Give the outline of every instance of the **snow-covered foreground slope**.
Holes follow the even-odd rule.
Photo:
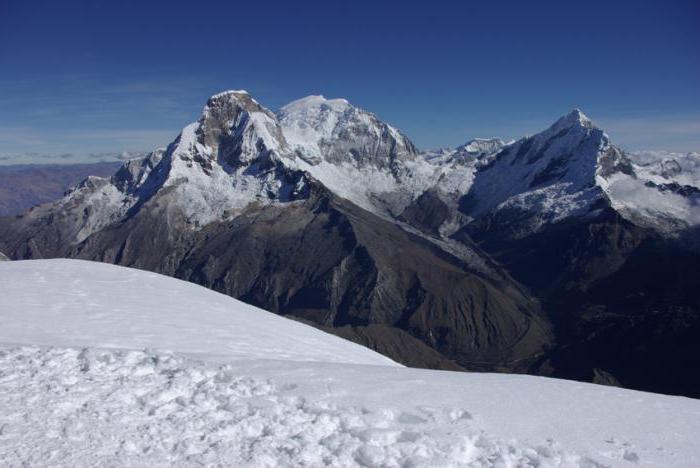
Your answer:
[[[700,401],[529,376],[455,373],[402,368],[369,350],[184,282],[141,271],[80,261],[51,260],[0,263],[0,465],[182,465],[215,464],[238,466],[697,466],[700,434]]]
[[[387,358],[364,347],[252,306],[202,287],[158,274],[101,263],[62,259],[56,260],[7,262],[0,267],[3,302],[0,337],[2,343],[79,347],[171,350],[208,361],[223,362],[239,359],[278,359],[290,361],[312,361],[380,365],[398,365]]]

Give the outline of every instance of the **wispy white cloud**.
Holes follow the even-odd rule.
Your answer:
[[[33,164],[76,164],[106,162],[121,162],[127,160],[145,156],[147,152],[111,152],[89,153],[88,154],[78,153],[49,153],[31,152],[12,154],[0,154],[0,165]]]
[[[124,149],[135,148],[148,149],[166,145],[177,135],[177,131],[170,129],[145,130],[139,129],[93,129],[65,133],[62,138],[67,141],[116,143],[121,144]]]
[[[56,125],[65,128],[78,128],[81,124],[99,122],[96,126],[107,126],[111,122],[140,121],[149,120],[156,124],[184,121],[194,116],[199,110],[195,104],[202,101],[209,91],[209,85],[204,81],[196,78],[144,79],[121,82],[105,82],[86,75],[65,74],[57,76],[49,76],[13,83],[3,89],[3,94],[0,98],[0,126],[12,122]]]
[[[0,127],[0,164],[48,161],[68,162],[124,159],[119,157],[122,153],[133,154],[141,154],[159,147],[165,146],[176,137],[177,131],[166,129],[94,129],[64,132],[49,130],[41,131],[37,129],[18,127]]]
[[[615,143],[632,150],[659,150],[692,151],[700,150],[700,115],[686,115],[684,116],[662,116],[617,118],[613,117],[596,119],[597,123],[607,132]]]
[[[600,121],[607,127],[612,128],[619,132],[634,133],[650,131],[668,134],[691,135],[696,135],[700,134],[700,116],[693,116],[684,118],[672,117],[648,117],[626,118],[604,118]]]
[[[684,152],[691,151],[700,151],[700,115],[667,115],[624,117],[589,115],[597,126],[606,131],[613,143],[628,150],[664,150]],[[466,129],[463,134],[476,137],[498,136],[506,140],[518,138],[540,132],[556,121],[557,115],[550,118],[538,118],[498,122],[490,125],[487,121],[477,127]]]
[[[21,126],[0,126],[0,151],[4,148],[10,148],[20,146],[28,146],[28,147],[45,144],[47,142],[44,134],[39,130],[34,128]]]
[[[169,143],[186,124],[197,118],[203,100],[209,92],[206,82],[197,78],[143,79],[120,82],[105,82],[86,75],[64,74],[56,76],[39,76],[31,80],[11,83],[0,96],[0,155],[38,153],[53,155],[132,151],[143,152]]]

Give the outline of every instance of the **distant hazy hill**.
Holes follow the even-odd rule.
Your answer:
[[[20,214],[35,205],[55,200],[61,197],[70,186],[76,184],[89,175],[108,176],[115,172],[122,162],[116,161],[84,164],[44,165],[22,165],[0,166],[0,216]]]

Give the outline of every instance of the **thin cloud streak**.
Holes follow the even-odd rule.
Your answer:
[[[36,159],[39,154],[47,155],[55,159],[61,159],[62,155],[77,155],[76,158],[84,158],[85,155],[92,154],[132,152],[143,153],[168,144],[177,136],[178,131],[169,129],[155,129],[151,130],[133,129],[90,129],[70,132],[48,131],[42,134],[39,129],[24,128],[0,127],[0,154],[14,158],[19,155],[26,156]]]
[[[664,150],[682,152],[700,151],[700,115],[670,116],[642,117],[598,117],[594,115],[589,115],[597,126],[602,129],[610,136],[612,143],[626,150],[634,151],[641,150]],[[541,118],[508,122],[502,122],[492,126],[487,123],[464,130],[464,141],[476,137],[487,137],[496,136],[508,141],[537,133],[547,128],[556,121],[557,116],[547,119]]]
[[[601,127],[608,133],[613,141],[627,149],[634,150],[656,150],[687,151],[700,151],[700,116],[693,115],[691,116],[669,116],[622,118],[602,118],[597,121]]]
[[[82,154],[72,153],[50,154],[31,152],[17,154],[6,154],[0,155],[0,165],[15,165],[38,164],[90,164],[106,162],[121,162],[132,159],[144,157],[149,153],[143,152],[125,152],[113,153],[109,152]]]
[[[87,76],[67,75],[49,78],[38,78],[30,82],[17,83],[6,88],[0,101],[0,125],[19,122],[31,124],[53,125],[67,129],[71,126],[78,128],[85,125],[106,126],[114,122],[138,121],[144,123],[155,122],[159,125],[186,121],[194,117],[199,110],[193,102],[201,102],[208,93],[209,89],[205,81],[193,78],[165,80],[142,80],[115,84],[101,82]]]
[[[161,146],[165,145],[175,138],[177,131],[161,129],[153,130],[129,129],[100,129],[96,130],[89,130],[65,133],[66,140],[91,141],[120,141],[130,145],[137,144],[141,144]]]

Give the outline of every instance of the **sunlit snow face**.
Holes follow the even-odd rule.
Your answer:
[[[678,220],[687,225],[693,225],[700,224],[700,196],[692,197],[684,196],[659,187],[650,185],[643,180],[627,177],[620,177],[613,180],[608,187],[607,191],[615,206],[623,210],[628,210],[651,220],[668,218]]]

